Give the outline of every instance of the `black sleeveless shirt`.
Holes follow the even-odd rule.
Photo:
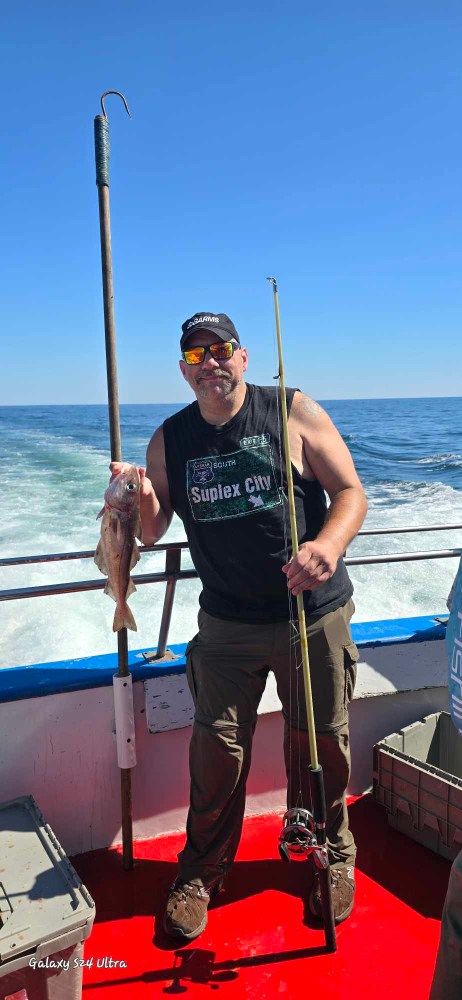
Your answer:
[[[290,616],[286,577],[281,568],[291,555],[290,528],[278,388],[247,385],[246,397],[240,411],[224,426],[214,426],[204,420],[196,401],[166,420],[163,425],[167,473],[172,507],[184,523],[192,560],[203,585],[200,606],[212,616],[252,623],[285,620]],[[316,538],[324,523],[327,508],[325,492],[319,482],[305,480],[292,464],[299,544]],[[303,592],[306,615],[323,615],[345,604],[354,591],[342,559],[332,578],[314,590]],[[288,413],[296,389],[286,389]],[[296,598],[292,607],[296,616]]]

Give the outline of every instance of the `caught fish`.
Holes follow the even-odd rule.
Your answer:
[[[104,495],[105,503],[97,518],[102,517],[101,536],[94,557],[94,561],[102,573],[108,577],[104,592],[113,598],[116,604],[112,631],[116,632],[125,627],[137,632],[136,622],[126,600],[136,589],[129,574],[140,558],[136,538],[141,539],[140,499],[140,478],[136,466],[129,466],[111,481]]]

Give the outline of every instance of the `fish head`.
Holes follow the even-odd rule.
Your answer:
[[[126,468],[116,476],[110,483],[105,493],[105,499],[108,505],[128,512],[134,505],[139,504],[140,496],[140,479],[137,467],[132,465]]]

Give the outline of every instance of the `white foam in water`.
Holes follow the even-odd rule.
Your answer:
[[[350,567],[349,571],[355,587],[356,621],[444,613],[446,609],[446,601],[458,564],[458,558],[383,564],[359,567]],[[395,483],[368,488],[369,509],[364,528],[410,527],[426,525],[462,523],[462,494],[446,484],[435,483]],[[462,548],[462,530],[359,537],[353,542],[347,554],[353,556]]]
[[[112,631],[115,602],[101,591],[34,598],[3,604],[3,640],[0,667],[80,657],[117,649],[117,638]],[[50,583],[104,578],[91,559],[54,563],[36,564],[4,570],[0,587],[32,587]],[[129,649],[147,648],[157,645],[164,594],[164,585],[142,585],[129,600],[138,628],[137,632],[128,632]],[[169,638],[169,642],[182,642],[196,631],[195,617],[200,586],[195,580],[178,585]],[[54,539],[53,549],[49,547],[50,537],[39,538],[34,551],[75,551],[96,546],[99,535],[99,521],[93,539],[79,531],[69,536]],[[144,554],[135,571],[143,573],[163,571],[165,563],[165,553]],[[178,520],[169,533],[169,540],[184,539],[182,524]],[[190,561],[183,557],[185,569],[190,567]]]
[[[96,520],[108,481],[107,452],[82,444],[70,436],[49,436],[37,429],[28,434],[28,449],[22,443],[26,432],[10,433],[8,459],[2,461],[2,503],[5,507],[0,520],[0,552],[3,557],[93,549],[97,546],[101,522]],[[0,667],[81,657],[116,650],[118,641],[112,630],[115,603],[101,591],[1,603],[2,649],[0,655]],[[362,621],[445,612],[445,602],[458,564],[456,559],[438,560],[351,568],[350,573],[355,586],[356,621]],[[404,482],[382,483],[368,488],[369,511],[365,527],[401,527],[427,524],[462,523],[462,492],[438,480],[430,482]],[[67,581],[103,578],[91,559],[39,564],[0,569],[0,589],[20,588]],[[373,536],[354,540],[347,554],[354,555],[462,547],[462,530],[393,536]],[[157,644],[165,587],[151,584],[140,586],[129,602],[138,626],[138,633],[128,632],[129,649],[150,648]],[[170,643],[186,641],[195,633],[200,585],[198,579],[178,583],[169,638]],[[165,553],[143,555],[134,574],[164,569]],[[164,541],[185,539],[183,526],[176,517]],[[434,462],[458,464],[460,456],[446,452],[430,459]],[[189,553],[182,553],[182,568],[191,567]],[[24,485],[24,467],[28,467],[27,489]],[[424,477],[426,459],[420,459]],[[140,436],[139,447],[145,447]]]

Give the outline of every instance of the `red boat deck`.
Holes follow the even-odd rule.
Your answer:
[[[96,918],[92,934],[85,946],[84,1000],[125,1000],[187,993],[191,999],[209,996],[212,989],[223,999],[239,997],[267,1000],[321,995],[332,1000],[360,1000],[371,997],[375,1000],[428,1000],[439,935],[440,918],[449,876],[449,862],[388,827],[385,812],[368,796],[349,802],[350,821],[358,847],[356,904],[352,916],[337,928],[337,953],[326,954],[323,931],[314,926],[302,903],[309,890],[311,863],[283,863],[278,858],[277,841],[282,819],[274,815],[246,819],[237,861],[223,888],[210,907],[208,926],[197,940],[182,947],[163,933],[162,916],[167,892],[176,875],[176,857],[185,839],[182,833],[136,843],[134,871],[123,872],[119,849],[97,851],[71,859],[96,902]]]

